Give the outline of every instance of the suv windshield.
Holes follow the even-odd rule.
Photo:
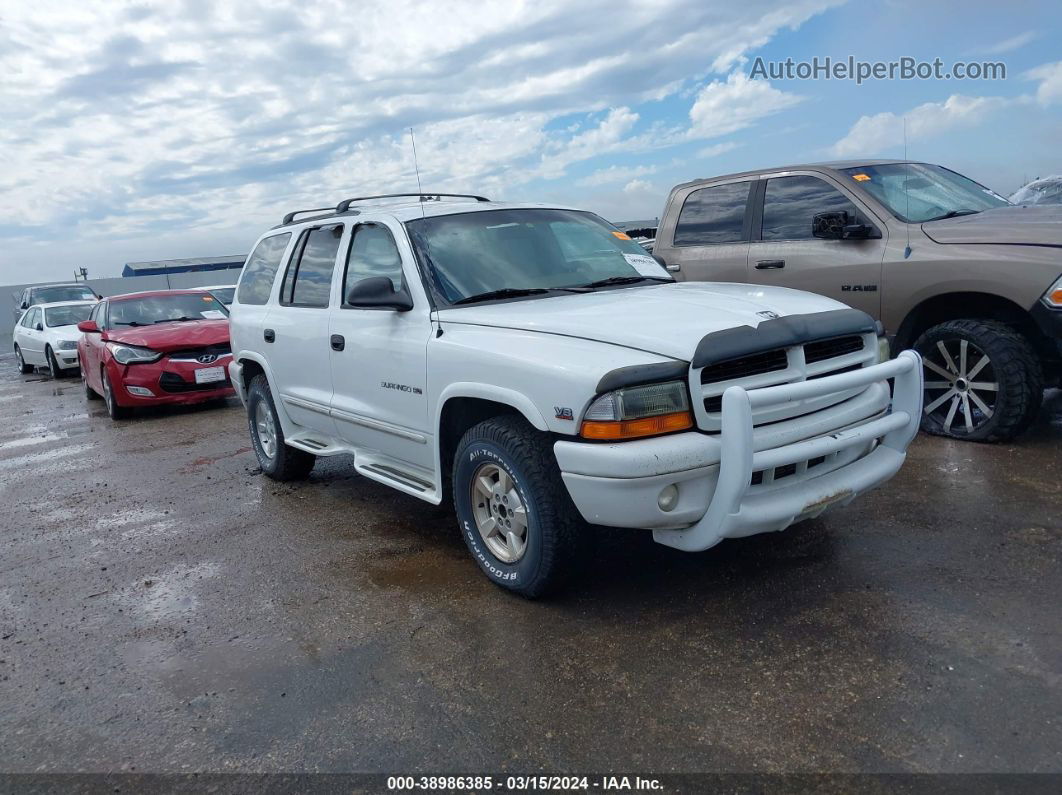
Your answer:
[[[231,304],[234,298],[235,291],[236,287],[222,287],[220,288],[214,288],[209,291],[216,299],[227,306]]]
[[[512,209],[443,215],[408,221],[406,225],[417,253],[438,296],[451,304],[479,299],[519,297],[580,288],[588,290],[615,285],[644,283],[651,280],[672,281],[665,270],[639,245],[592,213],[554,209]]]
[[[94,300],[98,297],[90,288],[81,286],[58,286],[50,287],[34,288],[31,292],[31,303],[46,303],[83,300]]]
[[[955,172],[937,165],[917,163],[897,163],[840,169],[855,181],[857,185],[883,204],[900,220],[909,223],[919,223],[975,213],[985,210],[1011,205],[1008,201],[988,188]]]
[[[227,316],[224,306],[211,295],[206,293],[158,295],[112,301],[110,307],[108,317],[108,326],[143,326],[166,322],[223,319]]]
[[[94,305],[72,305],[46,308],[44,314],[46,327],[57,327],[73,325],[88,319]]]

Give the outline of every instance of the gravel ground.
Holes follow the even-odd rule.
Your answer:
[[[986,446],[919,437],[901,474],[887,487],[833,513],[780,534],[733,541],[693,556],[657,546],[643,532],[608,532],[578,588],[549,601],[529,603],[492,587],[468,558],[451,515],[357,476],[348,460],[324,460],[307,483],[280,485],[259,475],[240,405],[148,413],[116,425],[84,395],[79,380],[16,375],[11,355],[0,356],[0,771],[656,771],[1062,771],[1060,596],[1062,592],[1062,393],[1053,392],[1033,433],[1010,445]]]

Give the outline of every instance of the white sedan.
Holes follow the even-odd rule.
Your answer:
[[[97,305],[95,301],[77,301],[40,304],[28,307],[14,328],[13,337],[14,350],[19,371],[24,374],[32,372],[35,366],[46,367],[53,378],[59,377],[66,371],[75,370],[79,367],[77,345],[81,333],[77,327],[78,323],[87,319],[93,308]]]

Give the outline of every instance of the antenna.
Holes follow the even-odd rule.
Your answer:
[[[905,224],[906,234],[907,238],[904,253],[904,259],[909,258],[912,252],[910,241],[910,223],[909,192],[908,183],[909,177],[905,176],[904,181],[904,189],[906,206],[905,213],[907,220]],[[907,143],[907,135],[906,118],[904,115],[903,120],[903,137],[904,161],[908,160]],[[908,166],[905,162],[905,168]]]
[[[416,150],[414,134],[414,130],[411,126],[409,129],[414,160],[415,169],[418,185],[418,191],[422,196],[423,194],[419,171],[419,167]]]

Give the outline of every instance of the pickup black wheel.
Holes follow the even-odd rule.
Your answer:
[[[453,468],[453,491],[455,507],[462,535],[475,561],[494,583],[531,599],[561,586],[584,557],[591,533],[573,504],[562,481],[547,436],[529,426],[521,417],[503,416],[484,421],[467,431],[457,447]]]
[[[14,350],[16,358],[16,366],[21,374],[28,374],[32,373],[34,369],[32,365],[27,364],[24,359],[21,351],[18,345],[14,345]]]
[[[263,374],[253,377],[248,393],[247,404],[250,434],[255,453],[263,473],[277,481],[289,481],[307,478],[315,464],[316,456],[285,444],[283,431],[278,417],[267,378]]]
[[[922,427],[927,433],[974,441],[997,441],[1013,438],[1028,428],[1037,416],[1043,397],[1044,381],[1041,365],[1029,341],[1010,326],[999,321],[963,319],[951,321],[934,326],[921,335],[914,346],[924,359],[925,388]]]

